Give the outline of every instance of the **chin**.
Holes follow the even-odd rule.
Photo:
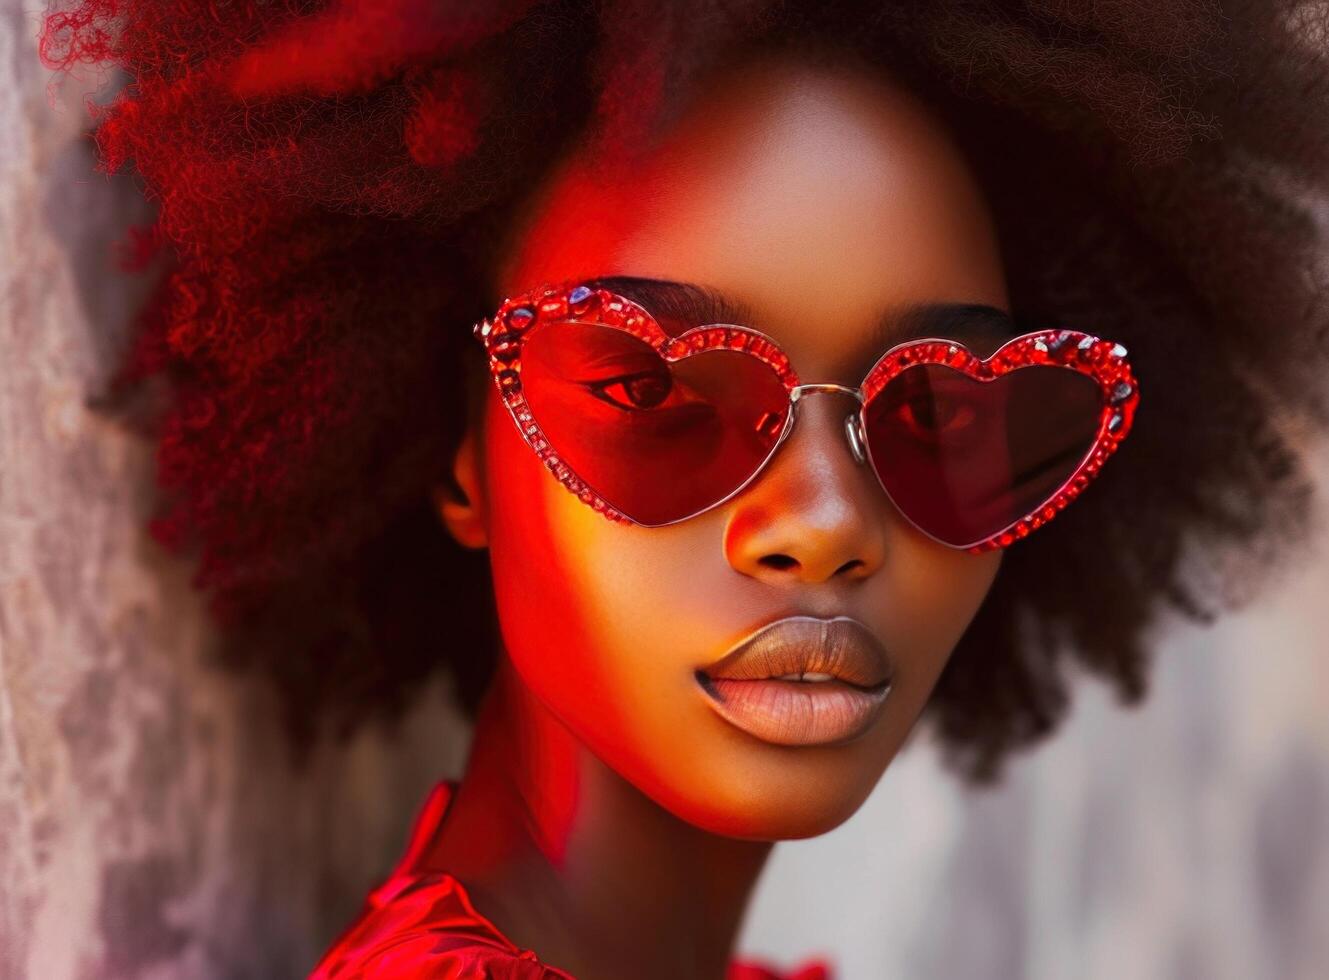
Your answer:
[[[838,827],[858,809],[861,801],[848,804],[838,800],[818,800],[800,807],[797,812],[781,811],[777,801],[771,801],[770,805],[746,810],[721,812],[709,811],[699,819],[690,821],[708,832],[727,837],[759,841],[771,841],[805,839],[822,835]]]
[[[782,766],[777,763],[746,767],[699,788],[694,786],[667,805],[677,816],[706,831],[727,837],[768,841],[812,838],[833,830],[857,812],[880,777],[880,766],[869,772],[821,772],[812,777],[804,771],[807,765]],[[807,752],[801,749],[788,749],[784,752]]]

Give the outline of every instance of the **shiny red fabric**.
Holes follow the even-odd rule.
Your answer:
[[[571,974],[542,962],[534,951],[518,947],[474,907],[463,885],[449,874],[410,871],[446,813],[457,784],[453,779],[437,783],[417,817],[404,854],[389,877],[371,892],[360,915],[327,952],[308,980],[387,980],[394,977],[410,980],[576,980]],[[729,965],[725,980],[835,980],[828,962],[811,958],[789,973],[757,960],[733,960]]]

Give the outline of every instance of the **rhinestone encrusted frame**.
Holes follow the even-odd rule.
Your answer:
[[[626,331],[646,343],[669,363],[704,351],[721,349],[747,352],[767,364],[791,393],[801,384],[787,356],[773,339],[754,328],[731,324],[710,324],[692,328],[677,336],[668,335],[652,315],[633,301],[610,291],[573,281],[545,286],[506,299],[494,315],[475,324],[472,333],[485,347],[491,374],[500,395],[525,441],[565,488],[611,521],[641,524],[615,508],[588,485],[556,453],[521,391],[521,350],[523,337],[539,322],[568,321],[602,325]],[[989,537],[963,546],[941,541],[921,527],[917,530],[948,547],[976,554],[1007,547],[1052,519],[1085,489],[1131,430],[1140,394],[1123,346],[1079,331],[1063,329],[1031,332],[1009,340],[987,358],[978,357],[958,341],[932,337],[904,342],[882,354],[860,386],[859,424],[864,425],[866,406],[891,380],[910,367],[931,363],[951,367],[978,381],[990,381],[1030,365],[1062,366],[1079,371],[1097,381],[1104,398],[1095,442],[1067,480],[1043,505]],[[791,426],[787,415],[781,442]]]

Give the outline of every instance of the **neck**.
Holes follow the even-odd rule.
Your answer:
[[[441,828],[420,861],[420,867],[448,871],[464,884],[478,910],[519,946],[534,950],[541,960],[584,980],[631,976],[646,979],[684,976],[722,980],[749,897],[773,844],[714,835],[674,816],[606,766],[530,693],[502,656],[495,680],[481,706],[467,769]]]

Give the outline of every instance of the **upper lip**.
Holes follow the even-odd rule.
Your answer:
[[[797,673],[827,673],[844,682],[862,688],[874,688],[891,682],[895,667],[885,648],[869,629],[853,618],[842,616],[827,619],[797,614],[766,624],[735,645],[720,659],[701,669],[711,678],[756,680]]]

